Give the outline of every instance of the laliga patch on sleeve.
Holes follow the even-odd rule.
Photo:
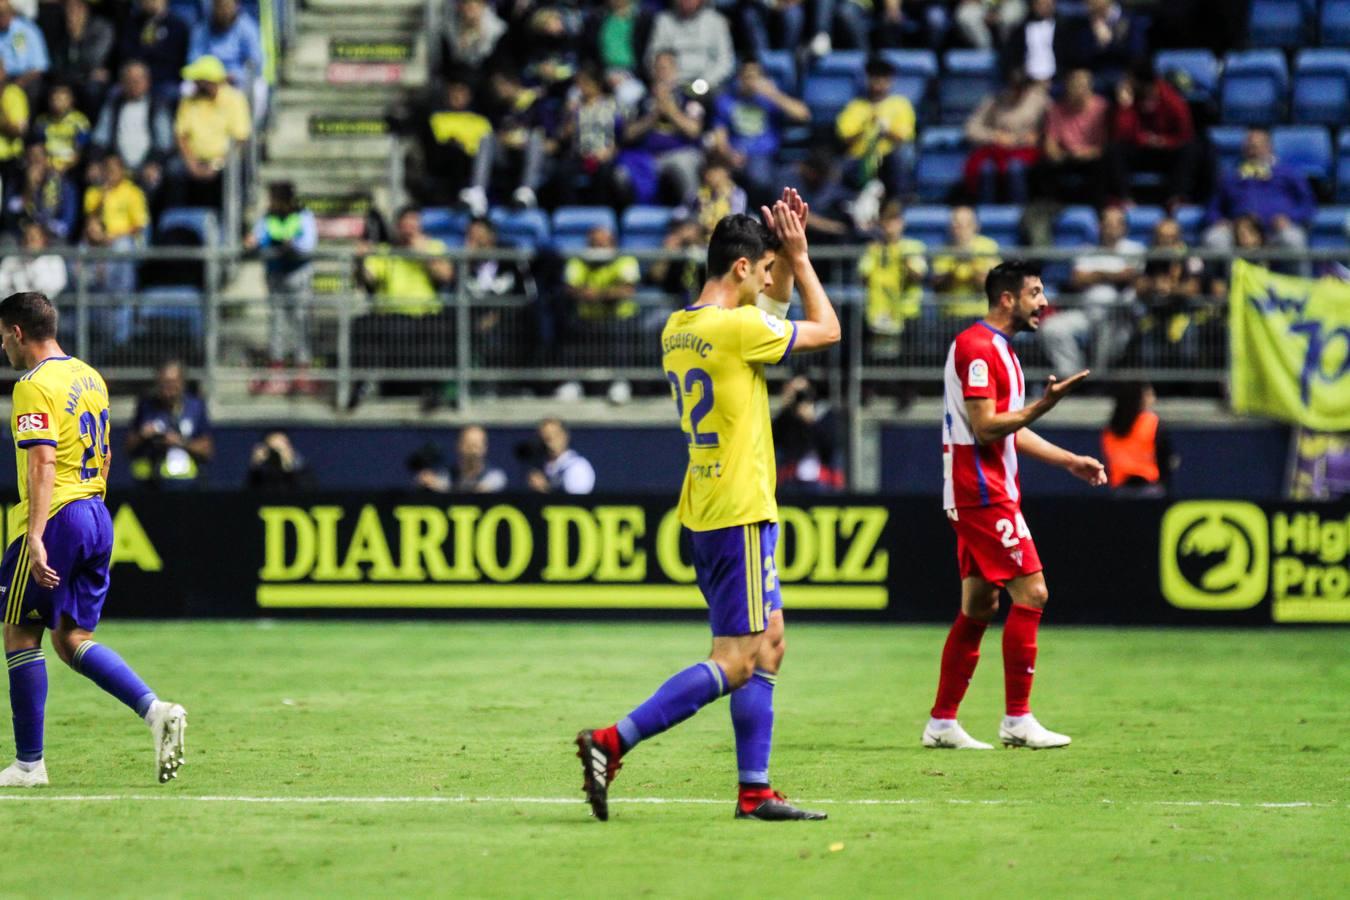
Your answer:
[[[982,359],[975,359],[970,364],[968,369],[967,382],[968,386],[973,387],[988,387],[989,383],[989,371],[987,362]]]
[[[49,429],[49,417],[47,413],[30,413],[26,414],[19,414],[17,418],[17,433],[21,434],[26,432],[45,431]]]
[[[780,337],[784,336],[786,332],[786,323],[781,319],[765,311],[760,310],[760,314],[764,321],[767,327]]]

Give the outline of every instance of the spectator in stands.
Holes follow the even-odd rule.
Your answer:
[[[579,10],[565,5],[548,5],[533,9],[529,16],[525,40],[517,51],[525,82],[539,85],[550,91],[563,92],[574,75],[581,60],[582,17]]]
[[[45,36],[33,21],[16,13],[11,0],[0,0],[0,62],[9,78],[22,87],[31,96],[38,92],[41,80],[50,67],[50,63]]]
[[[866,285],[866,321],[870,334],[874,336],[872,344],[874,352],[895,359],[899,354],[899,338],[910,321],[919,317],[925,279],[928,269],[923,242],[904,237],[905,222],[901,205],[892,199],[883,207],[880,219],[881,234],[879,239],[870,243],[858,265],[858,273]]]
[[[35,222],[58,242],[68,242],[74,235],[74,229],[80,213],[80,197],[72,180],[58,172],[50,164],[43,144],[32,144],[28,149],[22,178],[7,185],[4,215],[7,232],[17,233],[24,222]]]
[[[1198,362],[1196,318],[1208,323],[1225,302],[1223,298],[1212,300],[1205,298],[1202,289],[1206,266],[1199,258],[1187,256],[1180,225],[1169,217],[1159,222],[1155,229],[1151,248],[1154,252],[1167,251],[1167,257],[1149,260],[1137,284],[1136,297],[1142,315],[1136,326],[1143,365],[1155,366],[1166,363]],[[1242,220],[1235,224],[1239,245],[1247,240],[1247,230]]]
[[[64,259],[55,254],[45,252],[49,245],[49,236],[42,226],[32,221],[26,221],[22,226],[22,248],[27,255],[7,255],[0,263],[0,295],[7,296],[17,292],[36,291],[44,294],[53,301],[67,288],[68,274]]]
[[[1115,390],[1115,403],[1109,423],[1101,433],[1102,458],[1106,466],[1110,487],[1119,495],[1142,496],[1165,496],[1170,474],[1179,465],[1179,458],[1172,453],[1166,433],[1155,410],[1157,396],[1151,384],[1134,382],[1121,384]]]
[[[450,493],[451,485],[450,471],[441,448],[433,442],[428,442],[417,449],[406,458],[405,465],[411,476],[411,489],[416,492],[440,494]]]
[[[498,493],[507,487],[507,476],[503,470],[487,462],[488,446],[488,435],[484,428],[478,425],[469,425],[462,428],[458,437],[456,462],[449,472],[449,491],[456,493]]]
[[[836,6],[834,0],[811,2],[804,0],[744,0],[737,8],[739,25],[747,45],[748,57],[757,59],[770,49],[784,49],[795,53],[808,43],[813,56],[820,56],[831,51],[830,33]],[[808,41],[803,39],[808,33],[812,36]]]
[[[549,153],[554,162],[554,170],[545,189],[548,195],[545,205],[552,207],[574,203],[580,198],[597,205],[616,206],[619,194],[615,170],[622,122],[618,103],[602,73],[594,64],[583,64],[575,80],[576,89],[569,97],[554,141],[548,141]]]
[[[64,174],[75,170],[81,161],[92,127],[87,117],[75,107],[74,91],[69,84],[57,83],[52,86],[48,94],[48,112],[38,117],[34,127],[35,136],[44,143],[51,165],[58,171]]]
[[[153,196],[162,182],[164,162],[172,155],[174,146],[173,123],[169,105],[153,95],[149,68],[142,62],[132,61],[123,65],[118,85],[109,92],[91,137],[91,143],[102,153],[117,153],[149,196]]]
[[[154,92],[157,98],[176,102],[179,92],[181,71],[186,64],[190,35],[188,25],[168,10],[168,0],[140,0],[138,12],[125,20],[119,39],[119,57],[122,61],[141,60],[149,67]]]
[[[1028,11],[1026,0],[957,0],[953,17],[957,28],[967,44],[978,49],[993,49],[1008,42],[1015,42],[1014,31],[1027,19]],[[1033,2],[1033,9],[1043,9],[1046,1]],[[1050,0],[1050,15],[1053,19],[1053,0]]]
[[[3,62],[3,54],[0,54],[0,183],[6,186],[15,179],[24,166],[24,137],[28,129],[30,109],[27,95],[21,86],[9,78]]]
[[[766,203],[776,192],[778,176],[776,163],[785,122],[802,124],[810,122],[810,110],[803,102],[784,93],[764,72],[760,62],[745,59],[740,65],[734,85],[723,91],[714,103],[712,149],[729,162],[735,174],[746,188],[753,204]]]
[[[866,80],[865,95],[851,100],[841,111],[836,120],[836,133],[843,143],[850,160],[844,176],[853,184],[863,188],[876,178],[891,195],[899,195],[904,191],[906,175],[902,146],[913,141],[915,134],[915,113],[908,99],[892,92],[894,68],[886,59],[874,57],[868,60],[865,68]]]
[[[1130,311],[1134,302],[1135,284],[1142,271],[1145,247],[1127,237],[1128,227],[1124,211],[1118,207],[1107,207],[1099,213],[1100,252],[1086,253],[1076,258],[1068,286],[1070,293],[1078,295],[1075,302],[1047,317],[1039,330],[1041,341],[1055,374],[1064,379],[1090,366],[1095,373],[1103,373],[1124,354],[1131,335]]]
[[[589,55],[596,59],[605,70],[635,73],[638,68],[638,59],[636,39],[640,10],[634,0],[607,0],[604,13],[600,15],[594,37],[594,46]]]
[[[635,296],[640,277],[640,266],[632,255],[615,255],[618,245],[612,230],[598,225],[588,232],[587,247],[592,253],[586,257],[574,256],[566,262],[563,278],[567,294],[574,306],[578,318],[584,322],[606,322],[632,319],[638,312]]]
[[[296,450],[287,434],[279,429],[268,432],[252,449],[245,486],[249,490],[261,493],[278,494],[312,490],[316,485],[316,479],[305,457]]]
[[[181,101],[178,107],[174,129],[179,155],[172,162],[179,205],[221,207],[222,174],[234,145],[247,140],[252,132],[248,104],[243,94],[227,82],[226,71],[221,61],[211,56],[203,56],[184,68],[183,77],[196,85],[195,93]]]
[[[248,96],[253,79],[261,77],[264,59],[258,24],[251,14],[240,9],[239,0],[212,0],[211,15],[197,24],[191,33],[188,56],[190,62],[209,56],[219,60],[223,64],[230,81]],[[259,95],[256,91],[251,93],[255,113],[261,114],[262,108],[258,101]],[[265,91],[260,95],[265,102]]]
[[[583,495],[592,493],[595,485],[595,472],[590,462],[570,447],[570,434],[559,419],[551,417],[540,421],[527,478],[530,489],[539,493],[562,493],[572,495]]]
[[[662,259],[651,262],[648,271],[648,279],[670,297],[672,307],[680,307],[691,304],[702,286],[702,274],[700,262],[695,258],[701,258],[707,243],[702,227],[687,212],[681,213],[677,211],[669,226],[661,246],[663,250],[670,252],[682,252],[687,255],[682,259]],[[812,222],[816,211],[812,208]]]
[[[683,208],[698,222],[706,238],[710,237],[718,222],[727,215],[744,213],[747,208],[747,196],[745,191],[736,184],[732,178],[730,167],[719,158],[713,157],[704,166],[699,186],[695,193],[686,199]]]
[[[493,128],[491,122],[473,108],[474,96],[472,88],[465,78],[456,76],[449,79],[445,89],[444,104],[429,114],[422,137],[422,143],[426,169],[425,198],[428,203],[444,205],[458,201],[464,203],[474,215],[484,215],[489,207],[487,194],[493,163]]]
[[[983,315],[988,305],[983,292],[985,278],[989,271],[1000,262],[997,242],[979,233],[979,224],[974,210],[968,206],[958,206],[951,211],[949,231],[949,246],[964,253],[939,255],[932,260],[933,286],[940,299],[940,311],[948,317],[966,317]]]
[[[1039,160],[1042,124],[1049,104],[1048,93],[1043,85],[1030,81],[1023,70],[1017,69],[1010,72],[1007,86],[982,101],[970,115],[965,124],[965,135],[973,147],[964,167],[964,185],[968,196],[987,203],[1000,199],[1006,202],[1025,203],[1028,198],[1027,172]]]
[[[525,87],[513,70],[499,69],[490,76],[494,103],[493,174],[495,178],[504,180],[515,204],[530,209],[538,204],[537,193],[542,185],[545,175],[547,137],[546,100],[540,90]]]
[[[835,443],[830,429],[821,421],[816,392],[809,380],[803,376],[796,376],[785,383],[782,394],[782,407],[772,424],[772,435],[777,458],[778,487],[786,492],[823,493],[843,490],[845,474],[835,466]]]
[[[810,240],[826,243],[844,243],[853,236],[854,228],[851,211],[856,194],[845,185],[833,153],[819,147],[798,165],[798,170],[803,196],[810,197],[811,210],[807,225],[807,233]]]
[[[1254,128],[1247,132],[1242,149],[1242,157],[1236,169],[1223,175],[1207,211],[1204,243],[1207,248],[1231,251],[1235,245],[1233,220],[1249,215],[1256,217],[1271,246],[1294,250],[1305,250],[1307,246],[1307,229],[1316,211],[1316,201],[1306,176],[1296,168],[1281,163],[1272,152],[1270,134],[1266,129]],[[1285,265],[1300,274],[1310,275],[1310,267],[1305,261]]]
[[[1088,68],[1101,78],[1116,79],[1129,68],[1145,58],[1147,51],[1144,23],[1122,10],[1120,4],[1111,0],[1086,0],[1087,16],[1066,18],[1061,26],[1064,32],[1059,53],[1059,62],[1066,68]]]
[[[275,395],[292,392],[307,393],[312,386],[306,372],[312,361],[309,336],[309,307],[312,294],[313,263],[312,255],[317,245],[318,233],[314,214],[299,203],[294,184],[290,182],[275,182],[268,186],[268,209],[244,240],[245,250],[266,250],[265,268],[269,310],[268,364],[272,371],[271,377],[255,386],[256,392]],[[288,358],[302,371],[294,383],[287,383],[278,372],[285,368]]]
[[[903,46],[923,46],[937,53],[945,46],[950,25],[949,8],[952,0],[881,0],[878,13],[874,17],[875,37],[869,37],[867,43],[857,45],[863,50]],[[846,29],[852,34],[858,26],[849,24]],[[854,5],[862,6],[858,0],[854,0]],[[847,9],[849,4],[845,3],[840,9]]]
[[[670,51],[657,52],[651,66],[653,74],[650,92],[639,107],[636,117],[624,125],[619,167],[627,191],[637,203],[653,203],[662,193],[679,202],[695,190],[703,157],[702,139],[706,111],[701,101],[682,89],[675,52]],[[697,4],[701,0],[677,0]],[[669,187],[662,192],[663,183]]]
[[[143,244],[146,230],[150,223],[148,206],[144,192],[128,178],[123,161],[114,154],[105,158],[99,166],[90,168],[90,185],[84,194],[85,240],[90,246],[121,251],[132,250]],[[95,264],[95,289],[119,296],[124,296],[135,291],[136,262],[128,260],[107,260]],[[123,324],[118,327],[116,343],[121,343],[129,335],[130,321],[123,316]],[[130,308],[113,310],[120,314],[130,313]]]
[[[1116,105],[1112,118],[1112,142],[1109,151],[1116,197],[1124,199],[1132,199],[1131,173],[1149,171],[1163,174],[1166,198],[1170,206],[1193,197],[1192,182],[1195,171],[1194,129],[1189,106],[1181,95],[1155,72],[1152,61],[1146,60],[1136,65],[1129,76],[1121,80],[1116,89]]]
[[[491,58],[498,44],[507,31],[506,23],[486,0],[460,0],[452,5],[453,10],[445,36],[447,43],[447,62],[455,68],[480,68]]]
[[[735,60],[730,29],[725,17],[702,0],[671,0],[670,8],[656,15],[646,51],[647,67],[654,81],[665,79],[657,69],[658,56],[668,52],[675,55],[675,81],[678,86],[694,85],[699,95],[718,90],[733,73]],[[700,81],[703,89],[697,89]]]
[[[451,357],[451,322],[444,312],[441,294],[454,278],[454,267],[444,256],[448,249],[444,243],[423,234],[420,209],[409,206],[397,212],[393,246],[373,247],[364,241],[357,245],[356,281],[371,294],[373,312],[358,319],[353,328],[353,363],[360,368],[385,368],[415,365],[447,365]],[[362,382],[351,398],[352,408],[376,390],[375,382]],[[428,258],[414,258],[390,253],[391,249],[408,253],[426,254]]]
[[[112,55],[116,41],[115,29],[107,18],[91,15],[88,0],[64,0],[61,28],[51,35],[50,50],[52,75],[78,88],[80,108],[92,114],[100,105],[111,78]]]
[[[1062,38],[1064,31],[1058,28],[1056,20],[1055,0],[1032,0],[1030,15],[1012,30],[1002,54],[1002,63],[1005,71],[1024,70],[1031,81],[1047,84],[1055,77],[1059,68],[1057,57],[1057,36]]]
[[[204,468],[214,456],[214,443],[211,425],[205,402],[194,392],[187,389],[183,367],[180,362],[173,360],[163,364],[157,372],[155,390],[139,400],[125,444],[132,476],[144,485],[165,488],[190,487],[200,483]]]
[[[1099,209],[1105,203],[1107,173],[1104,156],[1107,144],[1108,105],[1105,99],[1094,93],[1091,71],[1076,68],[1066,76],[1064,98],[1050,107],[1047,115],[1041,163],[1037,173],[1036,195],[1063,203],[1087,202]]]

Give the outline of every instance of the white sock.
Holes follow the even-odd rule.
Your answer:
[[[957,725],[957,719],[946,719],[930,718],[929,729],[936,731],[947,730]]]
[[[15,759],[15,765],[20,771],[29,772],[33,771],[39,767],[42,763],[41,759],[34,761],[23,761]]]
[[[157,699],[152,701],[150,705],[146,710],[143,719],[148,726],[153,726],[152,716],[157,706],[161,702]]]
[[[1021,724],[1031,717],[1029,713],[1021,716],[1004,716],[1004,724],[1008,726],[1015,726]]]

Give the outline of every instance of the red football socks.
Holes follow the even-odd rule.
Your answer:
[[[980,656],[979,646],[988,623],[971,618],[960,612],[950,631],[942,654],[940,680],[935,704],[930,713],[934,719],[956,719],[957,711],[971,680]],[[1032,633],[1034,657],[1034,624]]]
[[[1043,611],[1032,607],[1013,604],[1009,611],[1003,633],[1003,653],[1006,700],[1006,715],[1011,716],[1021,716],[1030,713],[1029,701],[1034,677],[1037,650],[1037,630]]]
[[[593,740],[616,760],[622,756],[622,744],[616,725],[612,725],[602,729],[598,729],[593,732]]]
[[[775,798],[775,792],[767,785],[750,787],[742,784],[739,788],[738,805],[742,813],[752,813],[763,801]]]

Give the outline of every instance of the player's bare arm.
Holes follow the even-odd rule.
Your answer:
[[[1093,457],[1076,454],[1047,440],[1028,428],[1024,428],[1018,435],[1017,444],[1018,451],[1041,462],[1064,469],[1092,486],[1102,486],[1107,482],[1107,478],[1103,464]]]
[[[33,578],[43,587],[49,589],[56,587],[60,581],[59,576],[48,564],[43,537],[49,517],[53,490],[56,477],[56,448],[46,444],[37,444],[28,448],[26,473],[29,504],[27,528],[27,540]]]
[[[1046,414],[1088,377],[1090,370],[1085,370],[1061,381],[1050,375],[1045,394],[1035,402],[1019,410],[996,413],[994,400],[986,398],[967,398],[965,402],[975,438],[982,443],[992,442],[1025,428]]]
[[[788,257],[801,297],[805,319],[794,321],[797,331],[794,351],[803,352],[824,349],[838,343],[841,337],[841,327],[834,309],[809,259],[805,223],[809,208],[802,202],[800,218],[784,201],[778,201],[774,208],[774,230],[780,241],[779,255]]]

